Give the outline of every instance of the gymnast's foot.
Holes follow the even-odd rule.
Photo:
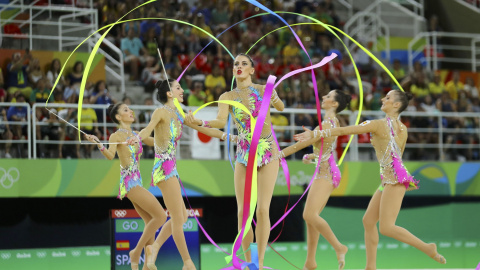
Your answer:
[[[140,254],[138,254],[134,251],[136,250],[134,249],[130,251],[129,254],[131,265],[131,269],[134,270],[138,270],[138,265],[140,258]]]
[[[317,267],[317,265],[315,261],[309,262],[311,261],[306,261],[304,266],[302,270],[315,270]]]
[[[335,249],[338,262],[338,268],[339,270],[343,270],[345,266],[345,256],[348,251],[348,247],[344,245],[342,245],[337,249],[336,250]]]
[[[148,260],[147,261],[146,263],[149,270],[157,270],[157,268],[155,264],[159,249],[160,249],[160,246],[158,244],[154,243],[155,244],[149,245],[145,248],[145,252]]]
[[[191,259],[187,259],[189,260],[184,261],[184,265],[182,269],[183,270],[196,270],[196,268],[192,260]]]
[[[436,261],[442,264],[446,264],[446,260],[442,255],[437,252],[437,247],[435,243],[431,243],[427,245],[429,245],[429,250],[430,248],[431,252],[427,253],[432,255],[428,255]]]

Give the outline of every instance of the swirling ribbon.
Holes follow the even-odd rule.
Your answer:
[[[309,57],[308,53],[301,42],[299,38],[288,23],[276,13],[292,14],[309,19],[316,23],[321,25],[330,32],[338,39],[340,40],[352,61],[355,71],[359,88],[360,98],[359,113],[357,117],[356,124],[358,124],[361,114],[363,103],[363,88],[361,82],[359,73],[355,63],[347,47],[342,40],[331,28],[332,28],[346,36],[368,55],[385,70],[399,88],[400,90],[404,91],[399,83],[391,73],[383,64],[380,60],[379,60],[371,53],[354,39],[339,29],[335,27],[321,22],[312,17],[301,14],[290,12],[273,12],[256,1],[251,0],[247,0],[248,2],[268,12],[269,13],[258,14],[243,20],[242,22],[251,18],[268,14],[278,17],[287,26],[281,27],[289,27],[299,44],[308,56]],[[103,35],[99,39],[95,45],[87,61],[84,72],[80,88],[78,107],[78,114],[77,119],[79,129],[81,124],[81,110],[86,82],[92,63],[94,57],[101,43],[110,30],[117,24],[131,21],[155,19],[156,20],[165,20],[188,25],[201,31],[209,36],[219,44],[233,57],[233,56],[229,51],[217,38],[201,28],[184,21],[166,18],[143,18],[127,20],[122,21],[121,19],[128,15],[128,14],[141,7],[156,1],[157,0],[150,0],[138,6],[127,13],[114,23],[105,26],[93,33],[78,45],[69,56],[59,72],[62,74],[69,60],[78,48],[92,36],[102,30],[107,29]],[[252,189],[250,186],[251,195],[247,195],[246,191],[245,196],[251,198],[250,207],[246,207],[243,209],[250,209],[249,213],[252,217],[255,206],[253,199],[256,203],[256,183]],[[270,99],[266,90],[263,98],[262,105],[259,116],[266,112],[261,111],[266,109],[268,111],[267,105],[263,106],[264,101],[268,101],[269,105]],[[318,118],[321,119],[318,94],[316,84],[314,83],[314,89],[315,93]],[[280,220],[277,221],[272,227],[272,229],[279,224],[298,203],[300,200],[285,213]],[[341,164],[353,137],[352,135],[338,163]],[[252,185],[254,181],[256,182],[256,170],[251,169],[251,175],[253,179],[246,181]],[[60,80],[61,76],[58,76],[49,94],[49,99]],[[255,151],[258,144],[258,140],[252,140],[252,146],[255,145]],[[234,267],[239,267],[238,258],[234,259],[235,263]],[[312,183],[313,179],[312,180],[301,198],[305,195]],[[219,248],[211,238],[207,237],[212,244]],[[314,177],[317,174],[319,167],[318,163],[315,170]],[[239,106],[242,104],[231,103],[231,106]],[[286,178],[290,178],[287,170]],[[314,78],[313,68],[311,68],[313,78]],[[222,34],[229,29],[234,26],[231,26],[222,33]],[[254,162],[251,158],[248,163]],[[245,232],[245,228],[242,226],[242,231]],[[177,106],[179,106],[178,101],[175,100]],[[201,227],[204,233],[207,235],[205,230]],[[47,107],[49,101],[47,101],[45,106]],[[284,170],[289,167],[283,166]],[[239,242],[237,235],[236,243]],[[272,84],[271,91],[279,82],[274,87]],[[221,103],[228,103],[225,101],[221,101]],[[252,121],[256,120],[251,116]],[[243,107],[243,111],[247,110]],[[183,114],[183,110],[179,111]],[[244,203],[248,203],[245,199]],[[249,153],[249,156],[254,154]],[[254,133],[255,129],[251,131]],[[267,82],[267,86],[270,87]],[[248,170],[248,164],[247,166],[247,172]],[[234,245],[234,251],[235,249],[235,243]],[[317,80],[313,79],[314,82]],[[200,107],[202,108],[207,105]],[[244,223],[242,219],[242,224]],[[294,74],[301,72],[300,71]],[[246,221],[245,226],[247,225]],[[281,28],[275,30],[276,31]],[[184,71],[181,75],[183,75]],[[282,163],[284,163],[283,159]],[[287,183],[288,187],[289,183]],[[320,124],[321,127],[321,120]],[[322,147],[323,149],[323,142]]]

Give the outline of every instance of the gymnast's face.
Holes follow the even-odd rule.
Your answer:
[[[168,95],[169,97],[173,98],[177,98],[180,103],[184,102],[183,101],[183,95],[184,91],[178,82],[176,80],[172,82],[170,86],[171,86],[171,90]]]
[[[326,95],[322,97],[322,100],[321,107],[326,110],[338,107],[338,103],[336,100],[336,90],[332,90]]]
[[[116,117],[119,122],[128,123],[126,124],[133,123],[135,119],[134,117],[134,113],[126,104],[122,104],[118,110]]]
[[[398,109],[401,104],[401,103],[396,100],[396,91],[392,90],[390,91],[389,91],[385,97],[381,99],[382,103],[381,110],[386,113],[388,113],[398,111]]]
[[[255,70],[254,69],[250,60],[247,56],[240,55],[235,58],[233,70],[233,75],[238,79],[244,79],[253,75]]]

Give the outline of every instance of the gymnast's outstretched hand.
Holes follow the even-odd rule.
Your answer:
[[[202,125],[202,121],[194,117],[194,116],[191,110],[190,110],[186,116],[185,115],[185,120],[186,124],[190,125],[194,125],[198,126]]]
[[[296,134],[293,136],[296,141],[306,141],[312,139],[314,136],[314,132],[309,129],[303,126],[301,127],[305,130],[304,131],[303,133]]]

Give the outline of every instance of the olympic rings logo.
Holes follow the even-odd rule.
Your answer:
[[[6,260],[10,259],[11,255],[10,253],[1,253],[0,255],[2,259]]]
[[[71,252],[72,256],[77,257],[81,255],[81,252],[77,250]]]
[[[7,172],[4,168],[0,167],[0,184],[6,189],[10,189],[13,185],[13,184],[19,180],[20,173],[18,169],[14,167],[9,168]],[[11,172],[14,172],[12,176]]]
[[[115,212],[114,212],[116,216],[121,218],[126,216],[127,212],[126,210],[115,210]]]

